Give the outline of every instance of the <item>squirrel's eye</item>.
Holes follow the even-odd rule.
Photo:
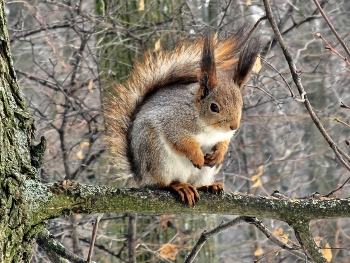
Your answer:
[[[219,109],[218,106],[214,103],[213,102],[210,106],[211,111],[218,113],[219,113]]]

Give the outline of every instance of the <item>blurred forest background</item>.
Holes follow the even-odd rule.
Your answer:
[[[109,161],[103,138],[105,130],[102,112],[104,92],[110,88],[113,81],[123,81],[136,58],[147,48],[171,47],[179,40],[199,37],[207,27],[213,31],[233,32],[243,24],[254,25],[265,13],[262,1],[230,0],[129,0],[125,1],[113,0],[8,0],[7,5],[7,18],[15,69],[29,107],[36,118],[37,139],[44,135],[48,142],[44,163],[40,171],[41,181],[46,182],[68,179],[91,184],[105,184],[130,187],[131,179],[118,177],[118,172]],[[275,189],[292,198],[302,197],[316,191],[326,195],[345,181],[350,174],[336,160],[333,152],[313,123],[303,104],[294,100],[279,73],[283,75],[296,93],[287,64],[267,20],[262,20],[253,34],[263,42],[261,55],[275,70],[262,60],[262,71],[251,75],[250,81],[243,90],[244,108],[240,131],[233,141],[217,180],[225,183],[226,191],[249,193],[256,195],[270,195]],[[349,65],[325,48],[325,43],[314,34],[319,33],[341,54],[345,53],[311,0],[273,0],[271,5],[280,30],[294,57],[306,92],[316,113],[335,142],[345,151],[349,149],[345,141],[350,139],[349,128],[334,121],[335,117],[349,124],[349,110],[340,107],[341,102],[350,105]],[[97,262],[131,262],[130,253],[136,253],[137,262],[182,262],[204,229],[212,229],[223,221],[232,220],[234,216],[216,215],[187,215],[105,214],[100,222],[93,258]],[[273,244],[253,226],[241,225],[218,235],[204,246],[195,262],[284,262],[304,262]],[[95,215],[76,215],[50,221],[49,230],[54,237],[75,253],[85,258],[89,245]],[[348,219],[313,221],[311,228],[314,236],[322,247],[344,248],[323,250],[332,262],[350,262],[350,223]],[[319,0],[331,22],[345,42],[349,42],[350,1],[323,1]],[[275,220],[261,219],[274,234],[296,242],[293,231],[285,224]],[[50,262],[37,246],[32,262]],[[336,193],[337,197],[349,197],[349,186]]]

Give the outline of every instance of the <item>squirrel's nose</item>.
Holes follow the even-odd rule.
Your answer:
[[[230,124],[230,130],[236,130],[239,126],[239,122],[234,122]]]

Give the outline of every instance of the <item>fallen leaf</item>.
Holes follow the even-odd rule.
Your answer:
[[[273,232],[273,236],[274,235],[278,237],[283,234],[283,230],[281,227],[279,228]]]
[[[91,144],[88,143],[90,142],[85,142],[87,141],[83,142],[84,143],[80,144],[80,148],[83,149]]]
[[[325,249],[321,249],[321,252],[328,262],[330,262],[332,259],[332,252],[330,248],[330,245],[327,243],[326,242]]]
[[[145,7],[144,0],[140,0],[139,5],[139,9],[137,10],[142,11],[146,8]]]
[[[82,160],[84,158],[82,150],[78,151],[80,152],[76,152],[78,153],[76,154],[78,158],[78,159]]]
[[[262,182],[259,178],[251,187],[253,188],[257,188],[261,186],[262,186]]]
[[[178,252],[178,248],[173,244],[167,244],[162,247],[160,252],[160,256],[164,258],[168,258],[172,260],[174,260],[176,259],[176,255]]]
[[[254,253],[254,256],[259,256],[263,254],[263,249],[262,248],[258,248]]]
[[[263,168],[264,166],[262,165],[258,167],[258,169],[257,173],[252,176],[251,180],[254,181],[256,181],[259,177],[260,179],[260,177],[263,173]]]
[[[90,92],[91,93],[95,92],[93,90],[93,82],[92,78],[89,82],[88,87],[88,89]]]
[[[259,73],[261,69],[262,68],[261,63],[260,57],[257,57],[253,67],[252,70],[254,73]]]

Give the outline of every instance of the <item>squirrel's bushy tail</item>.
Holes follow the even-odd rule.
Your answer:
[[[189,84],[198,82],[198,78],[200,73],[200,65],[204,43],[204,39],[199,39],[193,42],[183,42],[171,50],[160,50],[153,52],[147,51],[140,60],[136,61],[134,67],[126,81],[121,84],[116,84],[113,88],[113,93],[108,94],[104,111],[107,127],[107,134],[106,138],[108,147],[113,156],[115,165],[127,174],[132,174],[128,151],[128,132],[133,114],[148,94],[164,87],[176,84]],[[246,26],[230,37],[214,35],[212,41],[214,48],[214,53],[216,68],[219,71],[233,70],[234,65],[238,62],[238,54],[247,41],[246,30]]]

